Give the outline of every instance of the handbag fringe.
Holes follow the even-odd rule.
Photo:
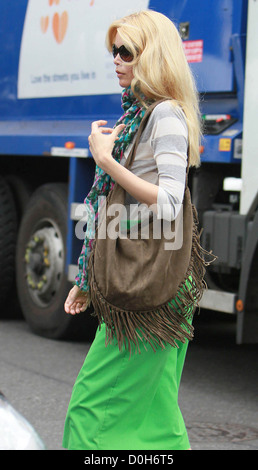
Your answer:
[[[218,257],[202,248],[200,242],[200,234],[198,230],[198,218],[196,208],[192,204],[193,216],[193,231],[191,257],[190,263],[185,278],[180,284],[176,295],[165,303],[150,310],[137,311],[122,309],[111,304],[104,298],[99,289],[94,276],[94,248],[90,256],[88,268],[89,272],[89,280],[91,299],[94,309],[93,315],[98,317],[99,329],[103,323],[106,325],[106,345],[113,342],[116,338],[120,352],[123,346],[131,352],[133,345],[140,354],[139,340],[142,344],[146,350],[145,342],[149,344],[154,351],[159,347],[164,348],[166,342],[174,347],[178,347],[176,341],[184,342],[187,340],[192,340],[194,335],[194,328],[191,323],[197,306],[198,307],[204,291],[207,287],[204,277],[206,271],[206,267]],[[209,255],[210,261],[204,258]]]

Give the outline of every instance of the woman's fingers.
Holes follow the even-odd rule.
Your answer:
[[[73,315],[78,314],[85,311],[87,307],[86,303],[85,303],[78,302],[71,306],[68,313],[72,314]]]
[[[99,131],[102,133],[110,133],[110,134],[112,133],[114,129],[112,128],[99,127]]]
[[[121,124],[119,125],[113,129],[113,132],[116,139],[120,133],[125,127],[125,125],[123,124]]]
[[[64,309],[67,314],[71,314],[74,315],[78,313],[84,312],[87,308],[89,306],[90,302],[89,294],[85,292],[82,292],[79,287],[75,285],[70,291],[68,295],[64,305]]]
[[[103,120],[100,120],[92,122],[91,129],[92,132],[96,132],[100,127],[106,125],[107,123],[107,121]]]
[[[118,125],[116,128],[103,127],[106,123],[107,125],[107,121],[103,120],[98,120],[100,121],[95,121],[93,122],[91,127],[92,133],[94,133],[98,131],[102,133],[110,133],[110,134],[114,133],[114,136],[117,137],[120,132],[124,129],[125,125],[123,124]]]
[[[69,308],[69,310],[65,313],[68,313],[72,315],[74,315],[81,312],[81,304],[79,303],[76,303],[72,304]]]
[[[64,305],[64,310],[65,308],[66,313],[70,313],[70,308],[74,301],[76,296],[76,292],[75,285],[70,291],[68,295]]]
[[[96,164],[105,171],[106,166],[112,157],[112,151],[119,134],[124,128],[124,124],[120,124],[115,128],[109,128],[104,125],[108,122],[103,120],[99,120],[92,123],[92,132],[88,138],[89,146],[90,151],[94,159]]]
[[[65,302],[64,307],[66,313],[70,313],[72,314],[76,313],[76,310],[77,306],[81,305],[77,298],[80,294],[80,290],[77,286],[73,286],[73,287],[70,291]]]

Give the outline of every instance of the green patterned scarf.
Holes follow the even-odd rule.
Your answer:
[[[105,173],[102,169],[97,166],[93,185],[89,193],[84,202],[86,206],[87,216],[87,225],[85,238],[81,253],[78,260],[78,264],[79,272],[75,279],[75,282],[78,287],[85,292],[89,292],[87,267],[89,258],[91,251],[95,233],[95,224],[97,223],[99,214],[98,198],[102,196],[107,196],[109,192],[114,186],[114,182],[109,175]],[[112,154],[116,161],[120,162],[126,149],[132,141],[139,127],[141,121],[145,113],[146,109],[134,95],[130,87],[124,89],[122,95],[122,106],[124,113],[114,126],[124,123],[125,127],[119,135],[119,137],[115,143]]]

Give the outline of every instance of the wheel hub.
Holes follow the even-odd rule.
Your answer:
[[[64,250],[62,238],[58,230],[52,226],[46,226],[36,231],[28,242],[25,253],[26,272],[27,286],[28,284],[30,294],[37,305],[46,306],[51,302],[60,285],[64,266]]]

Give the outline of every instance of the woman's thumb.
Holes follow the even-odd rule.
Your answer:
[[[118,137],[121,131],[125,128],[125,124],[122,124],[118,125],[116,128],[115,126],[114,133],[116,138]]]

